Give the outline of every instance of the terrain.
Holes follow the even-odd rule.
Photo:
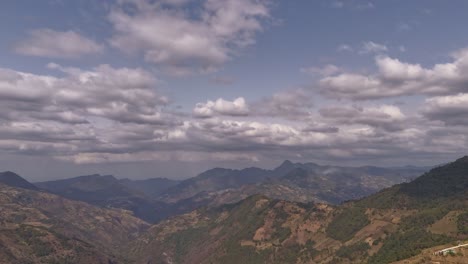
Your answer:
[[[39,191],[12,187],[0,183],[0,255],[1,263],[84,263],[123,263],[127,257],[121,254],[122,250],[128,242],[134,239],[149,227],[147,223],[132,216],[130,212],[119,210],[112,210],[95,207],[83,202],[72,201],[56,195]]]
[[[260,195],[252,196],[238,203],[214,208],[202,208],[187,214],[170,219],[154,226],[145,234],[131,244],[129,254],[139,263],[390,263],[400,261],[424,254],[423,250],[468,239],[468,156],[454,162],[434,169],[411,182],[397,185],[360,200],[347,202],[340,206],[315,203],[304,204],[273,199]]]
[[[6,177],[0,177],[0,258],[6,263],[131,263],[138,264],[201,263],[366,263],[372,264],[395,263],[428,263],[432,261],[444,263],[463,263],[467,250],[463,248],[446,256],[434,256],[435,251],[468,241],[468,156],[456,161],[436,168],[411,181],[398,184],[366,197],[345,202],[339,205],[319,202],[296,202],[273,198],[260,194],[254,194],[236,202],[229,195],[238,196],[234,188],[216,192],[215,202],[220,196],[231,203],[211,204],[180,215],[174,216],[153,225],[133,216],[134,212],[99,203],[95,201],[114,201],[115,197],[143,197],[148,200],[149,194],[130,188],[112,176],[91,175],[62,181],[49,182],[46,191],[43,184],[33,185],[15,174],[8,172]],[[315,184],[323,173],[313,173],[302,164],[286,163],[279,167],[282,172],[268,178],[272,183],[291,181],[306,189],[309,178]],[[200,206],[206,203],[205,197],[211,193],[202,191],[189,198],[176,201],[180,206],[188,200],[187,210],[199,199]],[[88,203],[64,198],[77,193],[81,196],[89,192]],[[360,180],[377,168],[371,167],[358,167]],[[253,184],[242,185],[239,189],[268,184],[264,181]],[[174,185],[160,194],[169,193],[182,182]],[[295,167],[285,175],[284,165]],[[352,179],[356,172],[351,171],[345,176]],[[236,180],[223,186],[236,186]],[[367,179],[366,186],[373,186]]]

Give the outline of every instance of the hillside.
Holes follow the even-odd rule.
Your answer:
[[[129,254],[142,263],[372,263],[390,263],[407,259],[420,254],[426,249],[467,239],[468,213],[468,205],[466,180],[468,176],[467,157],[434,169],[413,181],[392,187],[358,201],[349,202],[337,207],[324,204],[303,204],[272,199],[259,195],[253,196],[235,204],[214,208],[199,209],[188,214],[172,218],[154,226],[147,233],[131,244]]]
[[[48,193],[12,187],[0,184],[0,258],[2,263],[100,263],[104,264],[115,263],[126,263],[126,257],[121,254],[121,249],[131,240],[148,228],[148,224],[134,217],[130,213],[120,210],[111,210],[95,207],[86,203],[73,201]]]

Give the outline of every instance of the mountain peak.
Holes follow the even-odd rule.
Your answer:
[[[280,166],[280,167],[283,166],[292,166],[295,164],[289,160],[285,160]]]
[[[5,171],[5,172],[0,173],[0,183],[2,183],[12,187],[17,187],[25,189],[35,190],[39,189],[37,187],[26,180],[17,174],[13,172],[9,171]]]

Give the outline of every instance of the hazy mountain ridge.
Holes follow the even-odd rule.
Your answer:
[[[422,174],[427,168],[407,167],[383,168],[367,166],[363,167],[353,167],[323,166],[312,163],[293,163],[289,159],[273,170],[265,170],[257,168],[250,168],[242,170],[218,169],[209,170],[195,177],[183,181],[162,193],[159,200],[169,203],[176,203],[182,200],[197,200],[199,204],[204,204],[200,201],[205,199],[205,205],[218,205],[236,202],[253,194],[262,194],[272,198],[300,202],[322,202],[338,204],[344,201],[363,197],[395,184],[407,181]]]
[[[352,199],[357,199],[375,192],[391,185],[405,181],[423,172],[424,168],[405,168],[353,167],[323,166],[312,163],[295,163],[287,160],[278,167],[272,170],[267,170],[253,167],[240,170],[216,168],[204,172],[194,177],[181,181],[177,181],[161,178],[142,180],[118,179],[109,175],[102,176],[98,174],[67,179],[35,183],[38,187],[51,192],[71,199],[83,201],[103,207],[110,207],[121,208],[132,211],[135,216],[153,223],[174,215],[182,214],[203,206],[218,206],[224,204],[237,202],[251,195],[262,194],[272,198],[298,202],[323,202],[335,204]]]

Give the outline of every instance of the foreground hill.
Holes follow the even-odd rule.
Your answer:
[[[121,210],[111,210],[95,207],[83,202],[72,201],[49,193],[12,187],[0,183],[0,255],[1,263],[101,263],[105,264],[114,263],[126,263],[126,257],[120,253],[126,244],[148,228],[148,223],[134,217],[128,212]]]
[[[468,156],[454,162],[432,170],[419,178],[409,183],[400,184],[358,201],[346,203],[340,206],[334,206],[323,204],[305,204],[276,200],[259,195],[250,197],[238,203],[213,209],[200,209],[188,214],[170,219],[152,227],[147,233],[131,244],[128,254],[139,263],[310,263],[390,263],[407,259],[422,253],[424,249],[468,239]]]

